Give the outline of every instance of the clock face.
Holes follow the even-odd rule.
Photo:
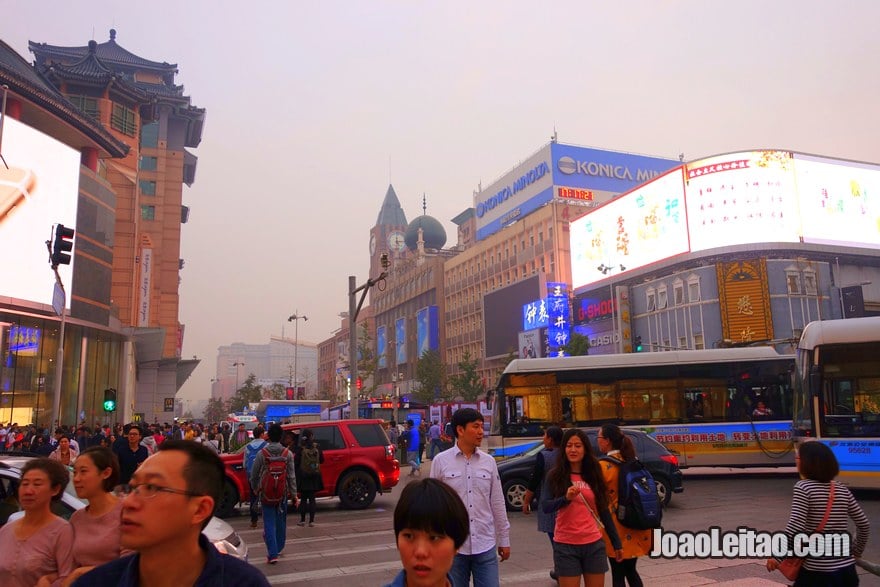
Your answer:
[[[405,237],[403,233],[399,231],[395,231],[390,234],[388,238],[388,242],[389,246],[392,250],[400,252],[404,250],[406,246]]]
[[[372,234],[370,239],[369,246],[370,256],[374,255],[376,251],[377,243],[376,235]]]

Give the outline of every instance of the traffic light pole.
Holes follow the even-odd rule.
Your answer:
[[[376,279],[368,278],[367,282],[361,286],[357,287],[357,280],[355,276],[349,276],[349,366],[350,376],[349,380],[350,418],[359,418],[358,391],[356,383],[358,378],[357,333],[357,316],[362,306],[369,288],[385,280],[389,263],[387,254],[383,254],[381,258],[382,272]],[[361,292],[360,300],[356,301],[357,292]]]
[[[56,267],[55,271],[57,283],[63,294],[63,301],[61,305],[61,321],[56,359],[55,373],[53,395],[52,421],[54,422],[51,432],[54,433],[55,426],[60,425],[60,407],[62,384],[64,352],[65,331],[66,321],[66,292]]]

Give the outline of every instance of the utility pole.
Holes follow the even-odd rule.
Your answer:
[[[356,276],[349,276],[349,283],[348,287],[349,295],[349,363],[350,379],[349,383],[350,405],[350,418],[359,418],[359,414],[357,382],[358,375],[357,352],[357,317],[370,287],[380,284],[380,290],[383,290],[389,264],[388,254],[383,253],[379,259],[383,270],[376,279],[369,278],[365,284],[358,286]],[[361,292],[360,300],[356,300],[357,292]],[[355,393],[350,393],[353,386]]]

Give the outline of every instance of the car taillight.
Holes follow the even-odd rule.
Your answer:
[[[678,460],[676,456],[672,454],[667,454],[669,455],[662,455],[661,454],[660,459],[669,463],[676,467],[680,466],[679,465]]]
[[[385,456],[386,460],[393,460],[395,456],[394,446],[389,444],[385,446]]]

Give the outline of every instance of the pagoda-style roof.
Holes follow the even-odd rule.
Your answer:
[[[69,101],[54,87],[39,75],[27,61],[8,45],[0,39],[0,85],[7,85],[11,96],[18,96],[22,105],[21,122],[54,136],[66,144],[79,148],[85,146],[98,148],[112,157],[123,157],[129,152],[129,146],[117,139],[104,127]]]
[[[408,225],[404,212],[392,185],[390,183],[377,219],[377,225],[392,226],[398,226],[402,227]]]
[[[111,28],[109,40],[103,43],[96,43],[95,53],[100,60],[115,69],[146,70],[156,71],[162,75],[166,83],[173,83],[174,76],[178,71],[177,64],[172,64],[145,59],[121,47],[116,41],[116,30]],[[51,45],[29,41],[29,50],[35,54],[37,66],[47,61],[63,61],[67,62],[85,57],[90,51],[90,45],[70,47]]]
[[[35,56],[35,68],[50,81],[60,83],[98,86],[106,87],[135,104],[143,106],[158,103],[172,104],[176,114],[188,122],[185,143],[186,147],[196,147],[200,144],[205,115],[205,109],[192,106],[190,97],[184,95],[183,85],[174,85],[174,78],[178,71],[176,64],[147,60],[132,53],[117,44],[115,30],[111,28],[109,41],[100,44],[93,40],[85,46],[65,47],[29,41],[29,47]],[[157,83],[142,80],[143,73],[148,73]]]

